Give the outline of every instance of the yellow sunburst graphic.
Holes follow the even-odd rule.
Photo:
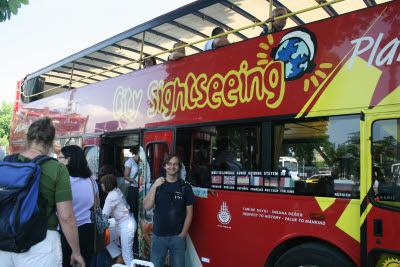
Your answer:
[[[392,259],[388,259],[380,266],[385,267],[400,267],[400,260],[395,258],[390,258]]]
[[[327,75],[326,73],[320,70],[316,70],[314,75],[311,76],[310,79],[306,79],[304,81],[304,92],[308,92],[310,84],[310,80],[315,87],[316,88],[318,88],[320,84],[316,76],[322,78],[322,81],[326,79]],[[328,69],[332,68],[332,64],[330,63],[324,63],[320,64],[319,68],[324,69]]]
[[[310,79],[306,78],[305,80],[304,78],[304,92],[308,92],[310,87],[310,82],[316,88],[320,87],[320,82],[318,78],[322,79],[321,83],[322,82],[327,78],[327,74],[322,70],[333,68],[331,63],[323,63],[319,65],[319,69],[314,71],[313,75],[311,75]],[[267,65],[269,61],[268,59],[269,57],[269,53],[266,53],[270,50],[270,46],[274,44],[274,40],[271,34],[269,34],[268,36],[267,34],[268,43],[260,43],[259,46],[261,49],[266,50],[261,52],[257,53],[257,57],[258,59],[257,64],[258,66]]]

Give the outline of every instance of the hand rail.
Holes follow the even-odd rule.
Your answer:
[[[95,76],[100,75],[106,72],[112,71],[119,68],[127,66],[131,64],[136,63],[142,64],[141,62],[149,58],[158,56],[166,53],[170,53],[176,50],[190,46],[213,39],[230,34],[267,23],[267,22],[271,17],[266,20],[256,23],[234,30],[228,31],[218,35],[213,36],[196,41],[177,47],[164,51],[142,58],[141,57],[137,60],[133,60],[127,63],[107,69],[98,73],[93,74],[82,78],[77,80],[72,80],[72,74],[70,80],[68,83],[60,85],[32,95],[26,96],[23,91],[21,94],[25,97],[33,97],[62,87],[69,86],[73,83],[76,83],[86,79],[89,79]],[[294,12],[274,18],[274,20],[277,20],[285,18],[310,11],[318,8],[337,3],[343,1],[347,0],[333,0],[328,2],[307,8]],[[272,4],[273,0],[270,0],[270,16],[272,16]],[[143,42],[145,34],[143,33]],[[268,23],[273,27],[272,26],[272,22]]]

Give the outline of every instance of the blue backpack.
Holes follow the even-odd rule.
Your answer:
[[[48,217],[44,214],[40,214],[38,206],[39,201],[42,206],[47,208],[47,201],[43,198],[39,192],[39,185],[41,170],[39,165],[43,162],[52,159],[51,157],[40,155],[28,162],[18,162],[18,154],[14,154],[6,157],[3,162],[0,162],[0,250],[18,253],[28,252],[29,248],[45,239],[47,230],[47,221]]]

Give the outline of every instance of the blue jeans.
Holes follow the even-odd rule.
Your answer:
[[[109,266],[107,254],[107,250],[105,248],[102,252],[96,255],[97,254],[93,254],[92,257],[91,265],[86,267],[107,267]]]
[[[170,255],[171,262],[171,266],[176,267],[185,267],[185,258],[186,240],[178,235],[174,236],[158,236],[153,233],[151,244],[151,261],[155,267],[164,267],[164,263],[167,255],[167,251],[169,251]]]

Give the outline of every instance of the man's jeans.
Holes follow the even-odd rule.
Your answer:
[[[185,267],[185,258],[186,240],[178,235],[174,236],[157,236],[153,233],[151,244],[151,261],[155,267],[164,267],[164,263],[166,258],[167,251],[169,250],[171,263],[171,266],[176,267]]]

